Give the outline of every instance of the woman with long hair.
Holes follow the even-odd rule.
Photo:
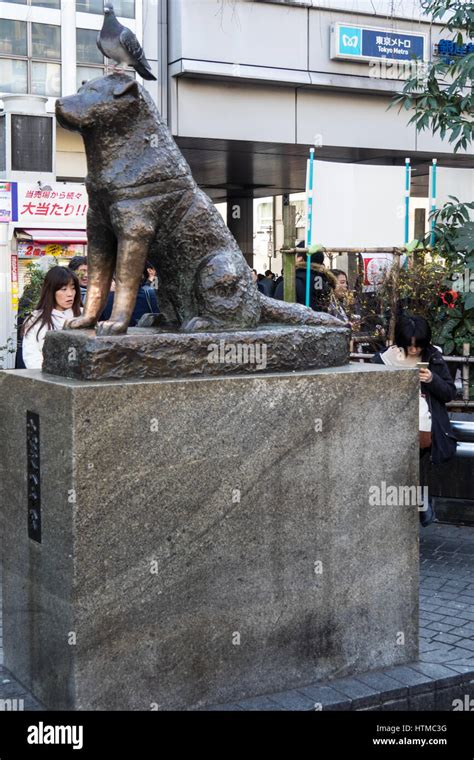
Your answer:
[[[27,369],[41,369],[43,361],[43,346],[46,335],[49,330],[61,330],[65,321],[81,314],[81,296],[79,280],[72,270],[59,266],[55,266],[47,272],[43,284],[37,308],[26,321],[23,326],[23,360]]]
[[[452,430],[447,410],[445,405],[456,397],[456,388],[447,365],[438,349],[431,344],[432,337],[430,325],[424,317],[404,315],[398,320],[395,335],[395,344],[384,351],[376,354],[371,361],[395,367],[412,367],[418,369],[420,385],[419,423],[420,485],[427,485],[429,467],[449,460],[456,454],[457,440]],[[420,523],[425,527],[435,520],[434,508],[429,497],[424,510],[420,512]]]
[[[345,322],[350,322],[347,306],[349,293],[347,275],[343,270],[337,269],[332,269],[331,272],[336,279],[336,283],[334,289],[329,293],[328,313],[329,313]]]

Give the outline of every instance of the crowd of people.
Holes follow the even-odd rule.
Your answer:
[[[328,269],[324,264],[324,256],[322,252],[312,253],[310,260],[310,272],[309,305],[313,310],[327,312],[347,323],[351,323],[357,318],[352,309],[353,300],[349,291],[347,274],[343,270],[337,269]],[[253,269],[253,277],[259,291],[266,296],[280,300],[284,300],[284,284],[283,273],[278,277],[270,270],[266,271],[264,275]],[[306,301],[307,277],[307,256],[305,252],[296,253],[295,260],[295,288],[296,302],[305,305]]]

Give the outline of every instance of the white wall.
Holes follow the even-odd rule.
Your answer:
[[[406,126],[407,114],[398,115],[396,109],[387,110],[391,99],[386,96],[365,95],[361,93],[316,91],[306,90],[298,91],[297,106],[297,142],[310,145],[314,144],[316,134],[321,136],[323,145],[353,147],[361,147],[411,151],[415,149],[415,128]]]
[[[169,31],[170,36],[169,57],[170,62],[183,58],[209,60],[260,66],[268,66],[304,69],[307,63],[307,10],[303,8],[238,0],[223,3],[218,0],[171,0]]]
[[[289,88],[263,88],[257,85],[213,82],[190,79],[180,79],[177,88],[177,100],[172,111],[173,134],[206,138],[222,138],[240,140],[259,140],[273,142],[295,142],[295,119],[294,92]]]

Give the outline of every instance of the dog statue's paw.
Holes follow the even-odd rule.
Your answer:
[[[79,316],[64,322],[63,329],[85,329],[94,327],[97,321],[93,318],[84,316]]]
[[[128,322],[119,320],[110,320],[101,322],[97,325],[96,334],[98,336],[111,335],[126,334],[128,325]]]

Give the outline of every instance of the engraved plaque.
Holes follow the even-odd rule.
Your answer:
[[[41,502],[40,479],[40,426],[39,415],[33,412],[27,411],[27,490],[28,512],[28,537],[41,544]]]

